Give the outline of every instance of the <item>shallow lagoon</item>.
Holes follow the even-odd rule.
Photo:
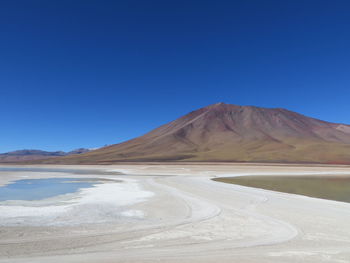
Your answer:
[[[88,188],[99,182],[88,179],[64,178],[48,178],[44,179],[28,179],[18,180],[10,183],[4,186],[0,186],[0,201],[15,200],[28,200],[26,201],[40,200],[56,196],[75,192],[82,188]]]
[[[320,176],[319,177],[313,176],[244,176],[221,178],[217,178],[212,180],[227,183],[236,184],[244,186],[289,193],[302,195],[319,198],[346,202],[350,202],[350,177],[345,177],[333,176]]]

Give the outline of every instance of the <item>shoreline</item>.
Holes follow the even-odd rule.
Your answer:
[[[346,262],[350,260],[350,204],[307,197],[215,182],[210,179],[224,175],[246,173],[306,173],[321,174],[334,172],[343,176],[350,176],[350,169],[342,167],[249,166],[233,165],[218,166],[214,165],[194,165],[182,167],[177,165],[151,165],[93,166],[89,166],[92,171],[98,168],[110,172],[124,173],[124,175],[108,175],[114,178],[129,178],[138,182],[141,188],[155,193],[150,199],[133,205],[131,209],[144,211],[144,218],[125,220],[115,223],[52,227],[0,227],[0,262],[36,263],[67,262],[109,263],[122,262],[204,262],[239,262],[260,263],[264,262],[289,263],[300,261],[309,263],[320,262]],[[75,166],[76,169],[85,169],[87,166]],[[86,177],[86,174],[74,174],[78,177]],[[6,179],[1,177],[0,183]],[[6,176],[16,176],[12,173]],[[35,173],[28,174],[35,177]]]

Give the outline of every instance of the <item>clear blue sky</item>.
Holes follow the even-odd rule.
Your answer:
[[[234,104],[287,108],[307,115],[334,122],[350,123],[350,1],[294,0],[193,1],[189,0],[164,1],[142,0],[138,1],[68,0],[3,0],[0,4],[0,107],[1,114],[0,152],[26,148],[37,148],[47,150],[68,150],[80,147],[94,147],[120,142],[140,135],[197,108],[221,101]]]

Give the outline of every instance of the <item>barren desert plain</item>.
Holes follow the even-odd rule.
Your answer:
[[[346,178],[350,176],[350,166],[312,165],[242,164],[195,163],[162,164],[142,164],[65,166],[59,165],[18,166],[14,169],[8,166],[0,166],[0,184],[3,188],[17,180],[60,178],[83,180],[92,184],[73,193],[62,194],[39,200],[16,200],[0,201],[0,262],[50,263],[57,262],[228,262],[250,263],[283,262],[350,262],[350,203],[315,198],[213,181],[213,178],[251,175],[258,176],[300,176],[317,177],[330,176]]]

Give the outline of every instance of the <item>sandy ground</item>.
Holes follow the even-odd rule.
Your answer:
[[[13,180],[26,178],[71,177],[87,177],[120,180],[125,181],[117,187],[102,191],[88,189],[71,196],[60,197],[45,204],[36,204],[44,209],[50,206],[62,206],[62,197],[68,208],[74,206],[74,213],[64,213],[49,220],[40,211],[31,218],[18,221],[19,214],[14,214],[13,219],[17,224],[10,225],[11,219],[0,213],[0,262],[104,262],[252,262],[256,263],[275,262],[332,262],[346,263],[350,262],[350,203],[344,203],[215,182],[209,179],[215,177],[241,175],[335,175],[350,176],[350,167],[340,166],[257,165],[235,164],[200,164],[156,165],[139,165],[97,166],[69,166],[68,169],[80,169],[92,171],[87,174],[69,174],[61,172],[0,172],[0,184],[6,184]],[[118,176],[100,171],[112,171],[124,173]],[[111,220],[92,223],[108,216]],[[61,166],[41,166],[53,168],[66,168]]]

